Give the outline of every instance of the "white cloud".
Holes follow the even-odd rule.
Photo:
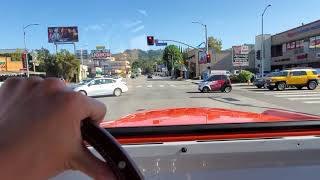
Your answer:
[[[131,32],[135,33],[139,31],[144,29],[145,26],[143,25],[141,25],[131,30]]]
[[[141,20],[137,20],[135,21],[125,22],[124,24],[125,28],[129,28],[127,29],[133,28],[133,27],[138,25],[142,23],[142,21]]]
[[[145,16],[148,16],[147,11],[142,9],[138,9],[137,11],[141,14]]]
[[[85,31],[90,31],[88,30],[95,31],[102,31],[104,26],[103,24],[101,25],[96,24],[94,25],[90,25],[86,27],[85,26]]]

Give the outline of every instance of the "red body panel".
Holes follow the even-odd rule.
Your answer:
[[[203,124],[211,124],[234,123],[262,122],[274,122],[278,121],[299,120],[320,120],[320,117],[298,113],[293,113],[275,110],[268,110],[261,114],[248,112],[244,112],[225,109],[215,108],[177,108],[173,109],[169,109],[155,110],[143,112],[126,116],[116,121],[106,122],[102,123],[102,127],[127,127],[160,126],[180,125]]]
[[[116,121],[105,122],[101,124],[104,128],[123,127],[136,127],[159,126],[185,125],[206,124],[238,123],[271,122],[293,121],[306,120],[320,120],[320,117],[311,115],[274,110],[268,110],[260,114],[247,112],[235,111],[226,109],[212,108],[177,108],[175,109],[167,109],[148,111],[126,116]],[[187,134],[181,134],[177,135],[173,134],[164,134],[153,136],[117,137],[118,141],[123,144],[138,143],[167,142],[180,141],[209,140],[230,139],[253,138],[268,138],[292,136],[320,135],[320,130],[315,130],[297,131],[289,129],[285,131],[262,132],[250,133],[233,133],[219,134],[213,133],[197,135]]]

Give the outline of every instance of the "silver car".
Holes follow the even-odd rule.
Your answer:
[[[94,79],[88,79],[83,81],[77,85],[72,87],[73,90],[81,93],[88,96],[93,96],[108,95],[121,96],[122,93],[128,91],[128,87],[126,86],[125,82],[114,80],[116,79],[108,78],[96,78]]]

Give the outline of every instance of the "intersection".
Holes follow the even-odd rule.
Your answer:
[[[157,77],[153,79],[147,79],[144,75],[135,79],[126,79],[129,90],[120,97],[107,96],[99,97],[94,97],[98,100],[106,104],[108,111],[105,120],[116,120],[127,115],[144,111],[158,109],[182,107],[207,107],[232,109],[242,111],[261,113],[267,110],[277,110],[295,112],[302,112],[315,115],[320,115],[320,112],[318,107],[320,103],[320,90],[319,88],[313,91],[303,90],[289,89],[285,91],[270,91],[266,89],[258,89],[253,86],[249,86],[245,84],[234,84],[232,93],[226,93],[217,92],[207,93],[199,93],[196,82],[188,81],[180,81]]]

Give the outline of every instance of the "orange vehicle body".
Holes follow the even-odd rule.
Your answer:
[[[126,116],[118,120],[105,122],[100,125],[105,128],[114,128],[147,127],[181,126],[194,125],[230,124],[237,123],[256,123],[279,122],[312,120],[319,121],[320,117],[312,115],[276,110],[267,110],[260,114],[258,113],[245,112],[216,108],[175,108],[171,109],[162,109],[143,112]],[[274,130],[267,132],[234,133],[215,133],[215,132],[193,135],[195,134],[172,134],[164,133],[159,135],[147,136],[142,135],[126,137],[127,136],[116,137],[119,142],[123,144],[142,143],[172,142],[177,141],[224,140],[233,139],[256,138],[269,138],[293,136],[297,136],[320,135],[320,129],[308,130],[285,129],[280,131]]]

